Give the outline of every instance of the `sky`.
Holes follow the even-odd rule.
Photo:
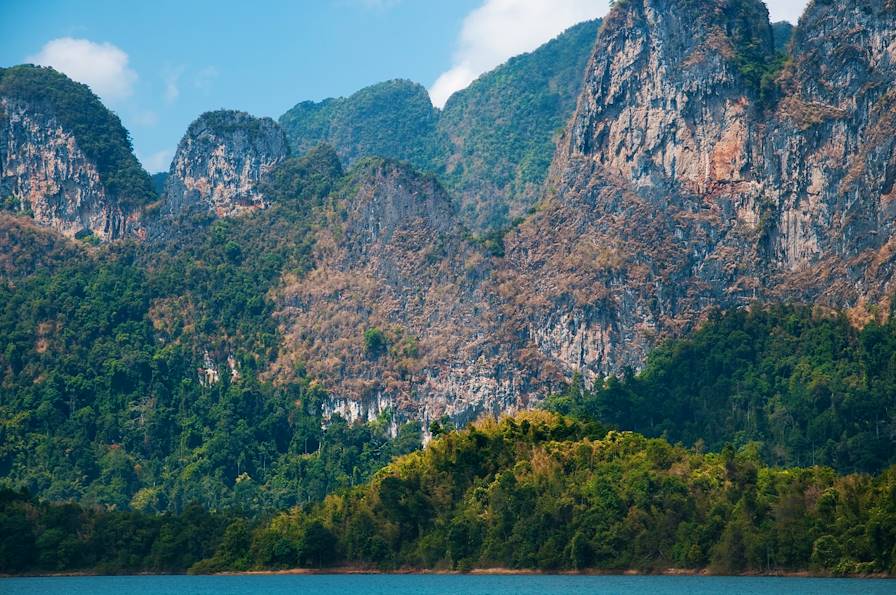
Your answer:
[[[117,113],[132,136],[138,157],[150,172],[167,170],[176,146],[189,124],[203,112],[219,108],[238,109],[276,118],[299,101],[345,96],[373,83],[396,78],[412,79],[428,87],[435,106],[442,107],[450,95],[514,55],[532,50],[578,22],[606,14],[608,0],[229,0],[162,0],[125,2],[116,0],[0,0],[0,66],[28,63],[49,65],[90,86],[110,109]],[[767,0],[773,20],[797,21],[807,0]]]

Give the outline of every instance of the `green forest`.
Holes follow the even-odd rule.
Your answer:
[[[890,315],[888,322],[871,321],[859,330],[841,313],[806,307],[781,305],[714,313],[693,335],[665,343],[651,353],[643,371],[636,375],[631,372],[589,385],[578,378],[567,392],[548,400],[549,408],[584,419],[598,419],[611,426],[719,452],[728,442],[740,447],[755,442],[766,463],[785,466],[828,465],[842,472],[876,472],[896,463],[896,323]]]
[[[324,429],[321,412],[326,392],[300,368],[289,383],[276,386],[261,375],[275,356],[279,339],[266,293],[284,269],[299,272],[308,269],[316,204],[337,190],[344,174],[332,150],[322,149],[285,162],[270,177],[266,191],[277,199],[275,207],[252,219],[210,222],[208,214],[186,214],[177,233],[157,239],[162,249],[146,250],[137,244],[112,244],[69,258],[59,258],[60,247],[48,242],[38,256],[33,233],[9,234],[9,240],[28,242],[33,261],[19,260],[0,289],[0,476],[9,487],[26,489],[50,501],[73,501],[120,510],[181,511],[194,502],[208,509],[275,510],[318,499],[337,488],[358,484],[397,455],[420,447],[420,427],[406,423],[392,440],[389,414],[368,424],[350,426],[337,417]],[[196,370],[209,368],[208,359],[229,365],[213,364],[218,382],[203,382]]]
[[[839,476],[829,468],[776,468],[764,466],[754,445],[707,454],[629,432],[606,431],[598,423],[577,421],[545,412],[529,412],[497,421],[485,420],[435,439],[426,449],[401,457],[380,471],[367,484],[333,493],[321,501],[271,516],[248,518],[234,514],[210,513],[191,505],[178,515],[155,516],[40,503],[19,492],[0,492],[3,572],[98,569],[104,572],[165,571],[202,573],[260,568],[356,566],[383,569],[420,568],[465,570],[496,567],[551,570],[702,569],[720,573],[769,572],[806,569],[836,575],[894,571],[896,547],[896,467],[876,477],[861,475]]]

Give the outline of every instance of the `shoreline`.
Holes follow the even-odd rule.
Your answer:
[[[570,570],[550,571],[534,569],[514,569],[497,567],[463,570],[409,568],[386,570],[370,567],[343,566],[328,568],[296,568],[268,570],[225,571],[216,573],[191,575],[184,573],[142,572],[115,574],[106,574],[90,571],[79,571],[50,573],[0,574],[0,580],[12,578],[47,578],[119,576],[275,576],[330,575],[405,575],[512,576],[612,576],[619,577],[630,576],[703,577],[752,578],[801,578],[805,579],[894,580],[896,576],[884,573],[878,573],[838,576],[801,571],[750,572],[736,574],[715,574],[706,569],[668,568],[649,571],[589,569],[578,571]]]

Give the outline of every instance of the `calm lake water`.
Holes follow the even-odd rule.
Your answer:
[[[888,595],[896,594],[896,580],[859,580],[776,578],[672,577],[494,576],[440,575],[281,575],[277,576],[232,576],[198,577],[176,576],[102,577],[64,577],[0,579],[0,593],[14,595],[95,594],[100,595],[125,594],[148,595],[241,595],[254,594],[277,595],[283,594],[322,595],[433,595],[452,594],[475,595],[691,595],[741,594],[746,595],[831,595],[835,594]]]

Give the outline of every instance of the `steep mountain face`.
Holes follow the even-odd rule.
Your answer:
[[[460,215],[467,226],[477,231],[503,228],[536,204],[555,149],[557,138],[573,112],[600,21],[580,23],[533,52],[516,57],[483,76],[468,87],[452,96],[441,113],[432,106],[426,88],[409,81],[391,81],[368,87],[347,98],[300,103],[279,118],[295,153],[301,154],[322,142],[332,145],[347,165],[367,155],[407,161],[420,170],[435,173],[460,205]]]
[[[155,197],[148,175],[134,157],[128,135],[117,117],[106,109],[87,87],[77,83],[49,68],[19,66],[0,70],[0,193],[5,208],[29,214],[39,223],[57,230],[68,236],[95,236],[104,240],[121,238],[137,229],[140,208]]]
[[[219,217],[227,217],[267,206],[263,195],[257,188],[258,182],[289,154],[286,136],[280,127],[270,118],[255,118],[244,112],[222,110],[204,114],[192,123],[178,147],[165,183],[166,212],[173,213],[196,209],[209,211]]]
[[[582,370],[592,377],[642,363],[647,351],[661,338],[682,333],[699,321],[707,308],[741,306],[758,299],[816,302],[847,308],[887,299],[893,271],[896,89],[896,9],[885,0],[811,4],[794,34],[789,61],[776,73],[773,36],[764,5],[757,0],[633,0],[614,9],[601,30],[579,104],[552,166],[546,208],[505,241],[513,271],[507,273],[518,288],[518,321],[541,352],[567,370]]]
[[[498,412],[515,407],[528,388],[529,378],[512,372],[514,366],[503,346],[490,283],[492,265],[479,246],[465,240],[457,223],[456,207],[434,177],[419,174],[404,165],[382,159],[370,159],[357,163],[342,191],[324,210],[326,219],[315,234],[312,270],[306,275],[286,274],[276,297],[283,339],[276,371],[281,378],[288,378],[298,367],[320,380],[331,395],[327,411],[351,419],[371,419],[390,409],[427,422],[447,414],[464,420],[484,411]]]

